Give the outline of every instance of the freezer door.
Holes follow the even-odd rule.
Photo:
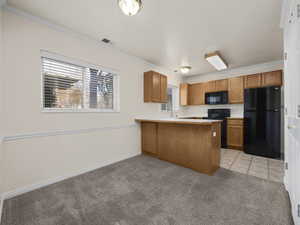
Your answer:
[[[244,110],[247,111],[256,111],[257,109],[257,100],[258,90],[257,88],[254,88],[250,89],[245,89],[244,92]]]
[[[281,108],[281,87],[277,86],[272,86],[274,87],[269,87],[265,88],[266,92],[266,110],[280,110]]]

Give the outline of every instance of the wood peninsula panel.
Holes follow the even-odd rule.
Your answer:
[[[214,123],[210,125],[197,125],[175,124],[171,124],[159,123],[158,128],[158,157],[162,160],[168,161],[182,166],[187,167],[199,172],[211,175],[219,168],[220,162],[220,123]]]
[[[278,70],[278,71],[267,72],[262,74],[262,86],[282,86],[283,83],[282,78],[282,70]]]
[[[229,103],[232,104],[242,104],[244,101],[244,82],[243,77],[235,77],[233,78],[229,78],[228,81],[229,100]]]
[[[232,119],[228,118],[227,121],[227,142],[228,148],[239,150],[242,150],[244,145],[244,120],[242,119]]]
[[[228,79],[224,79],[222,80],[216,80],[216,86],[215,91],[227,91],[228,89]]]
[[[158,150],[157,145],[157,128],[158,124],[157,123],[147,122],[143,122],[141,123],[142,139],[142,152],[157,155]]]
[[[262,86],[262,75],[260,74],[254,74],[252,75],[248,75],[244,77],[244,87],[247,88],[257,88]]]

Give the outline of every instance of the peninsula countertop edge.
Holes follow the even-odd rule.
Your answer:
[[[220,120],[216,120],[198,119],[189,119],[171,118],[160,118],[142,117],[137,117],[136,116],[135,121],[140,122],[148,122],[159,123],[178,124],[197,125],[211,125],[215,123],[219,123],[223,122]]]

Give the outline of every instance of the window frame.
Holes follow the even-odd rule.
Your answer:
[[[120,76],[118,71],[110,69],[109,68],[93,64],[80,60],[75,59],[47,51],[41,49],[40,56],[40,69],[41,77],[40,81],[41,91],[41,103],[40,108],[42,113],[120,113]],[[113,93],[113,109],[82,109],[60,108],[44,108],[44,86],[43,63],[43,57],[63,62],[68,63],[87,68],[102,70],[113,74],[113,86],[114,84]]]
[[[173,111],[174,112],[178,112],[179,110],[179,90],[178,86],[174,85],[168,84],[168,87],[166,88],[170,89],[171,87],[172,91],[172,107],[171,111],[165,110],[162,109],[162,105],[166,104],[168,103],[164,103],[160,104],[160,112],[167,113],[169,113]]]

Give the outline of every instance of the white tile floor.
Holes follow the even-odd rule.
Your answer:
[[[252,155],[246,154],[242,151],[226,149],[221,149],[221,167],[237,172],[273,181],[283,183],[284,169],[284,162],[279,160],[271,159]]]

